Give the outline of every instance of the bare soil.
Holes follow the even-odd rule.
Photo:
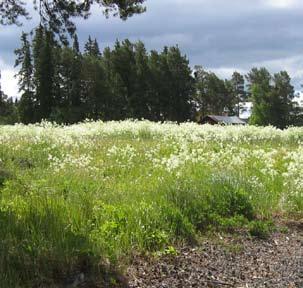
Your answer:
[[[244,230],[242,235],[238,233],[228,234],[216,234],[203,239],[194,246],[185,245],[177,249],[177,255],[156,256],[134,256],[131,264],[124,275],[120,273],[115,272],[115,268],[108,263],[101,264],[100,268],[101,274],[93,274],[87,269],[81,269],[70,277],[61,284],[49,285],[42,283],[33,287],[46,288],[73,288],[77,287],[88,288],[171,288],[211,287],[258,288],[268,287],[281,288],[303,288],[303,222],[288,222],[285,230],[285,223],[276,230],[280,231],[272,233],[268,239],[264,240],[252,237]]]
[[[275,232],[266,240],[262,240],[251,237],[246,233],[243,235],[218,235],[214,238],[205,239],[198,245],[194,247],[185,246],[180,248],[177,256],[149,257],[136,257],[127,272],[128,283],[128,287],[133,288],[148,288],[215,287],[220,287],[251,288],[256,287],[260,288],[264,287],[287,288],[303,288],[303,223],[294,222],[288,224],[288,231],[280,232]]]

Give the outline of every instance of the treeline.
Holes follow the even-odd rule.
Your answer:
[[[162,52],[152,51],[148,52],[142,42],[131,43],[129,40],[117,41],[112,49],[106,47],[101,53],[97,40],[89,38],[82,53],[79,47],[77,36],[73,37],[72,45],[66,46],[59,45],[52,33],[39,26],[30,42],[27,34],[23,33],[21,37],[21,47],[15,51],[17,57],[15,66],[19,68],[18,76],[21,99],[16,103],[0,95],[0,109],[5,106],[5,115],[1,109],[2,122],[12,122],[35,123],[44,119],[61,123],[76,123],[85,119],[120,120],[131,118],[136,119],[148,119],[154,121],[174,121],[181,122],[189,120],[197,121],[207,114],[220,114],[238,115],[241,102],[250,101],[254,103],[253,115],[250,120],[252,124],[263,125],[272,125],[283,128],[289,125],[299,125],[303,123],[302,110],[293,105],[294,90],[289,75],[285,71],[272,75],[264,68],[254,68],[245,76],[235,71],[230,80],[222,80],[215,73],[204,70],[200,65],[191,70],[188,59],[181,52],[178,46],[164,47]]]
[[[77,36],[74,37],[72,46],[61,47],[56,42],[52,34],[42,28],[38,28],[31,44],[28,40],[26,34],[22,34],[22,47],[16,51],[17,58],[16,65],[21,68],[18,74],[20,91],[22,95],[19,105],[20,120],[25,123],[37,122],[43,119],[65,123],[74,123],[87,119],[118,120],[130,118],[139,119],[143,118],[158,121],[166,120],[177,121],[184,121],[190,118],[191,108],[190,101],[193,91],[193,80],[188,61],[181,53],[178,47],[165,47],[161,53],[155,51],[147,52],[142,42],[132,43],[128,40],[121,42],[117,41],[113,49],[107,48],[101,53],[97,42],[89,37],[82,54],[79,48]]]

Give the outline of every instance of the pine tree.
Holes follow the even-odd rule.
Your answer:
[[[224,112],[225,108],[228,108],[229,104],[229,100],[228,93],[225,89],[226,87],[224,81],[218,77],[215,73],[211,72],[208,74],[207,83],[207,90],[209,106],[210,110],[209,112],[212,114],[220,115]]]
[[[291,84],[291,79],[286,71],[282,71],[275,74],[273,78],[274,85],[271,94],[269,113],[270,117],[270,124],[282,129],[287,127],[290,123],[290,115],[293,108],[292,101],[294,97],[294,88]]]
[[[17,57],[15,64],[15,67],[20,66],[20,69],[16,76],[18,77],[19,92],[21,92],[21,98],[18,107],[19,115],[22,122],[26,124],[35,122],[35,117],[34,119],[35,111],[34,86],[33,79],[33,69],[32,60],[31,47],[29,42],[27,38],[27,34],[23,32],[21,36],[21,48],[14,51]]]
[[[130,0],[126,1],[116,0],[108,0],[104,1],[100,0],[51,0],[32,0],[34,9],[31,9],[30,13],[38,9],[41,24],[49,30],[59,35],[64,41],[66,32],[73,34],[76,30],[76,26],[72,20],[76,17],[87,19],[94,4],[98,4],[98,6],[102,8],[104,14],[108,15],[113,12],[114,16],[119,15],[121,19],[126,19],[134,14],[143,13],[146,9],[141,4],[146,0]],[[0,25],[9,25],[13,24],[22,25],[19,21],[19,17],[24,17],[30,20],[28,8],[32,6],[27,4],[31,1],[15,0],[1,0],[0,5]]]
[[[232,91],[232,85],[230,81],[225,81],[219,78],[216,74],[212,72],[206,71],[200,66],[195,66],[195,90],[194,99],[193,103],[198,111],[198,120],[202,119],[202,118],[208,114],[222,115],[227,107],[231,112],[233,108],[233,103],[231,95]]]
[[[171,78],[171,92],[170,105],[169,120],[181,122],[189,119],[190,115],[190,101],[193,89],[193,80],[191,76],[191,70],[189,66],[189,62],[186,57],[181,55],[181,51],[177,46],[169,48],[167,56],[167,61],[170,72]]]

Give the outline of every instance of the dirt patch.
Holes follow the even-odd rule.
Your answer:
[[[144,259],[140,257],[135,258],[127,273],[129,281],[129,287],[135,288],[170,287],[232,287],[241,288],[264,287],[303,288],[303,228],[301,223],[297,225],[289,225],[288,231],[273,233],[268,240],[263,240],[252,238],[247,235],[239,236],[231,235],[219,236],[214,239],[203,240],[197,247],[181,247],[177,256],[166,256],[155,259]]]

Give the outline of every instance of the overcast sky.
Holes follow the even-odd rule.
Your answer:
[[[122,40],[126,38],[133,40],[141,40],[146,44],[147,48],[161,50],[164,45],[178,45],[190,61],[191,66],[200,65],[217,73],[224,78],[228,78],[234,70],[245,73],[253,67],[265,66],[272,72],[287,70],[293,78],[293,83],[298,90],[303,82],[303,0],[146,0],[147,13],[135,16],[125,22],[115,18],[106,19],[102,16],[101,11],[95,10],[90,20],[78,22],[78,32],[82,47],[89,35],[98,39],[101,47],[112,46],[116,39]],[[16,80],[13,76],[15,72],[13,68],[15,57],[13,51],[19,46],[19,38],[22,30],[28,33],[35,24],[29,22],[21,28],[11,27],[0,27],[0,69],[2,73],[2,88],[8,95],[13,96],[17,94]]]

